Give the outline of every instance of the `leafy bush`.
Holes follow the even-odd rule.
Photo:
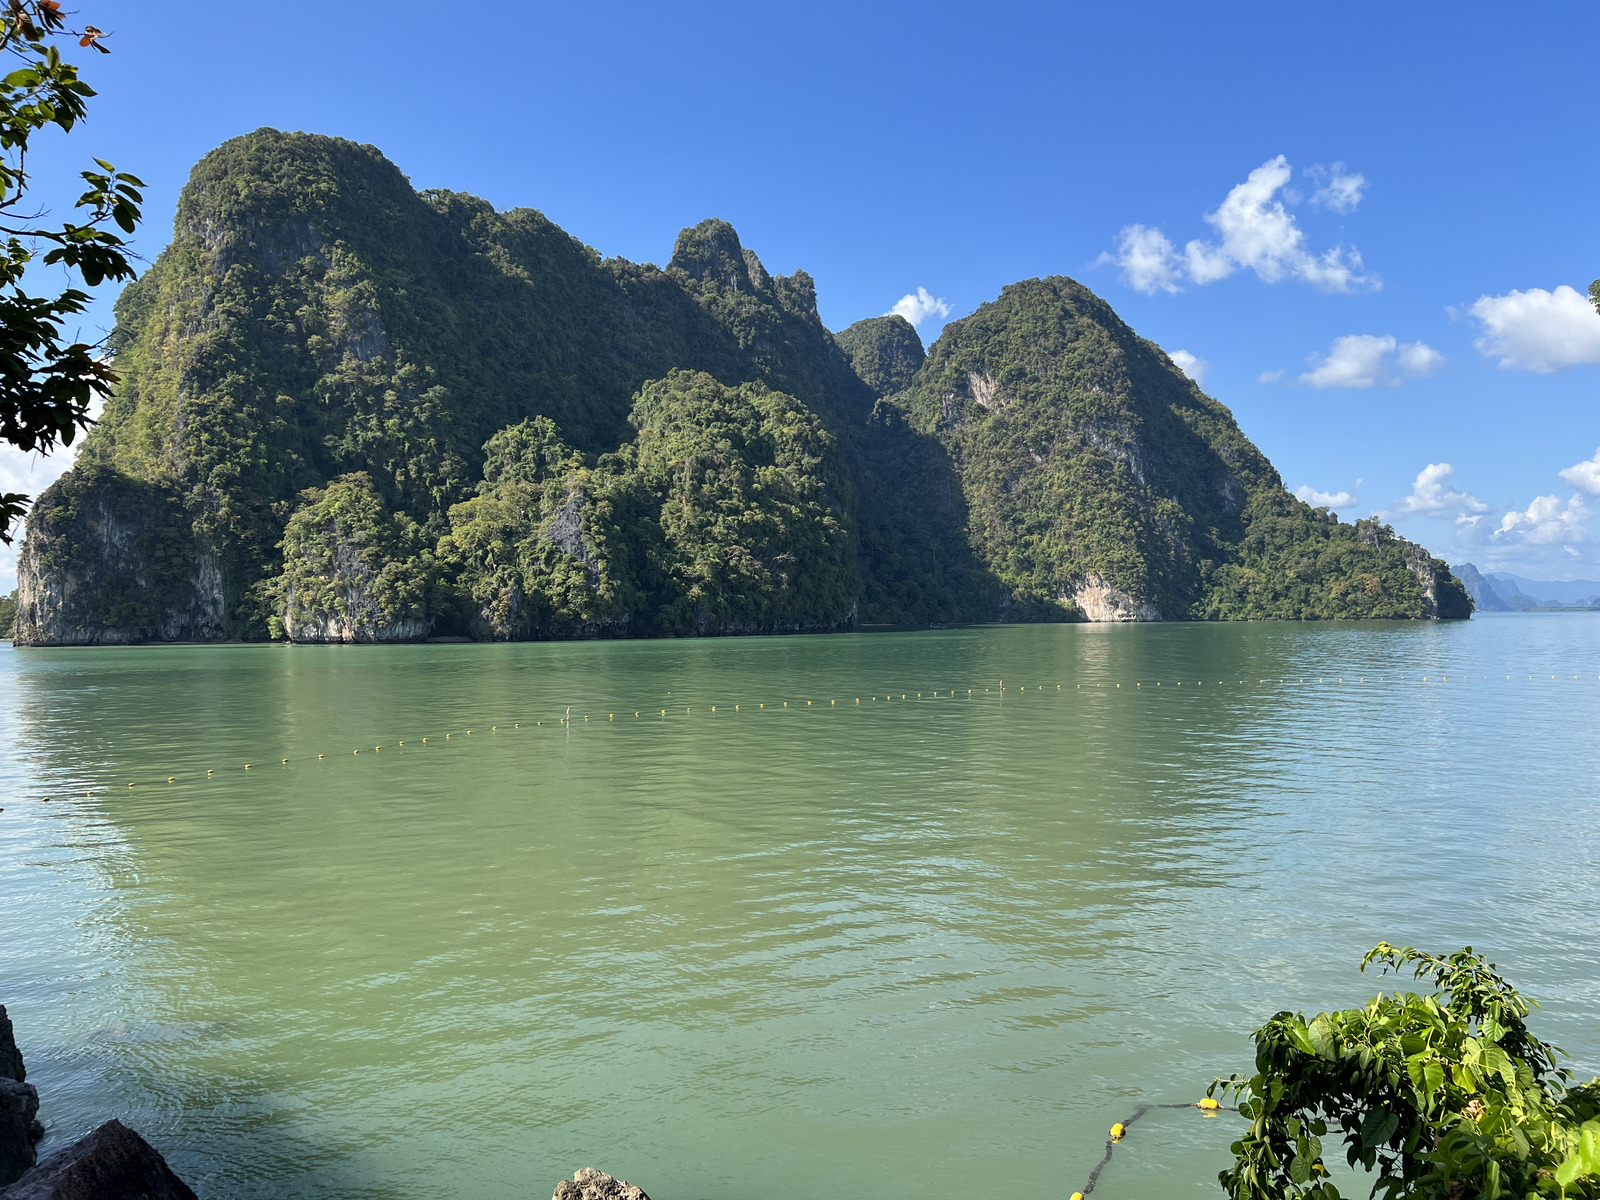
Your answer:
[[[1323,1140],[1334,1129],[1344,1142],[1348,1164],[1376,1174],[1373,1196],[1427,1200],[1497,1200],[1502,1197],[1592,1200],[1600,1196],[1600,1080],[1571,1087],[1572,1073],[1555,1065],[1559,1051],[1531,1035],[1525,1023],[1531,1004],[1470,947],[1447,957],[1381,943],[1362,960],[1362,970],[1375,960],[1396,973],[1407,966],[1433,983],[1433,994],[1380,994],[1362,1007],[1314,1017],[1282,1011],[1256,1032],[1256,1074],[1212,1086],[1236,1090],[1250,1129],[1232,1148],[1236,1162],[1218,1178],[1233,1200],[1338,1200],[1339,1192],[1326,1175]]]

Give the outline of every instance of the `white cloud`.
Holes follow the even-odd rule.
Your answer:
[[[1160,230],[1136,224],[1124,227],[1118,237],[1118,255],[1102,254],[1096,263],[1114,263],[1121,268],[1125,282],[1135,290],[1145,294],[1153,294],[1157,291],[1178,292],[1183,270],[1172,243]]]
[[[1356,208],[1368,183],[1364,175],[1349,172],[1344,163],[1335,161],[1329,169],[1315,166],[1307,170],[1306,174],[1320,184],[1311,197],[1311,204],[1342,214],[1348,214]]]
[[[1560,477],[1577,490],[1600,497],[1600,448],[1597,448],[1594,457],[1559,471]]]
[[[1271,283],[1294,277],[1330,292],[1347,292],[1357,288],[1381,286],[1376,276],[1363,275],[1360,254],[1335,247],[1317,255],[1306,249],[1304,234],[1279,198],[1293,171],[1282,154],[1252,171],[1246,181],[1235,186],[1215,211],[1203,218],[1217,231],[1218,241],[1189,240],[1180,254],[1161,230],[1141,225],[1127,225],[1119,234],[1117,255],[1102,255],[1099,261],[1119,264],[1130,287],[1150,295],[1159,290],[1176,291],[1185,277],[1200,286],[1223,279],[1240,269],[1251,269],[1261,280]],[[1340,174],[1341,186],[1351,208],[1358,201],[1364,178]]]
[[[1398,387],[1404,379],[1430,376],[1442,369],[1445,361],[1442,354],[1423,343],[1398,343],[1393,336],[1350,335],[1336,338],[1327,356],[1312,355],[1309,361],[1314,369],[1299,376],[1298,382],[1317,389],[1335,387],[1361,389],[1380,387]]]
[[[1454,467],[1448,463],[1434,463],[1426,466],[1416,477],[1411,494],[1401,499],[1395,506],[1398,513],[1440,516],[1454,509],[1458,514],[1487,513],[1491,507],[1467,492],[1455,490],[1448,486],[1454,474]]]
[[[898,315],[904,318],[914,326],[919,326],[932,317],[944,318],[949,316],[952,310],[951,305],[945,299],[934,297],[925,287],[918,287],[915,293],[908,293],[895,303],[887,315]]]
[[[73,464],[85,435],[80,432],[74,445],[47,456],[35,453],[27,453],[7,444],[0,443],[0,492],[25,494],[33,500]],[[7,594],[16,587],[16,564],[25,524],[20,522],[11,532],[15,540],[11,546],[0,545],[0,594]]]
[[[1295,496],[1314,508],[1323,507],[1338,510],[1352,507],[1359,503],[1358,495],[1349,491],[1342,491],[1331,493],[1319,491],[1307,485],[1301,485],[1296,491]]]
[[[1180,349],[1170,353],[1169,357],[1176,366],[1188,377],[1199,386],[1203,386],[1209,367],[1208,362],[1186,350]]]
[[[1275,383],[1283,379],[1286,372],[1280,369],[1263,371],[1258,376],[1256,382],[1263,385]]]
[[[1600,315],[1586,297],[1568,285],[1559,285],[1553,292],[1538,288],[1511,292],[1499,297],[1482,296],[1466,311],[1481,324],[1482,332],[1474,344],[1485,356],[1498,357],[1502,368],[1548,373],[1566,370],[1576,365],[1600,363]]]
[[[1499,527],[1493,535],[1496,541],[1512,540],[1539,545],[1561,544],[1570,548],[1571,544],[1587,541],[1589,512],[1581,497],[1572,495],[1564,506],[1557,496],[1537,496],[1526,511],[1511,510],[1503,515]]]

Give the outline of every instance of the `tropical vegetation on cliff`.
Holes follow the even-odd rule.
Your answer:
[[[326,488],[307,490],[286,526],[282,542],[283,572],[264,588],[274,614],[269,618],[274,636],[306,641],[369,641],[414,639],[427,635],[426,601],[435,573],[433,554],[416,522],[404,513],[391,512],[367,473],[358,472],[335,478]]]
[[[1432,993],[1380,994],[1361,1007],[1314,1016],[1282,1011],[1255,1032],[1256,1072],[1212,1087],[1237,1091],[1248,1128],[1232,1148],[1236,1162],[1218,1178],[1232,1200],[1339,1200],[1340,1190],[1329,1177],[1324,1139],[1336,1135],[1343,1143],[1347,1164],[1374,1175],[1372,1196],[1424,1200],[1594,1199],[1600,1196],[1600,1079],[1574,1086],[1571,1072],[1556,1065],[1561,1051],[1534,1037],[1525,1024],[1531,1004],[1469,947],[1446,957],[1381,943],[1362,960],[1362,970],[1375,961],[1397,973],[1406,968],[1432,984]]]
[[[113,350],[121,381],[61,495],[92,487],[132,496],[140,528],[180,528],[192,626],[247,639],[324,627],[341,612],[361,611],[374,629],[503,638],[725,632],[1004,619],[1465,616],[1468,604],[1444,564],[1375,525],[1358,530],[1296,501],[1228,414],[1082,286],[1064,278],[1026,281],[949,327],[928,354],[903,318],[871,318],[834,335],[821,324],[809,275],[776,276],[718,219],[682,231],[666,268],[602,258],[532,210],[498,211],[471,196],[417,191],[374,149],[331,138],[263,130],[227,143],[198,164],[180,202],[173,244],[120,296]],[[103,522],[73,549],[50,539],[52,498],[35,519],[41,549],[20,579],[23,640],[119,638],[109,609],[64,615],[51,605],[62,572],[93,572],[121,527]]]

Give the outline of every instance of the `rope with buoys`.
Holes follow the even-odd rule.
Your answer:
[[[1194,687],[1239,688],[1317,685],[1328,687],[1371,687],[1375,684],[1436,687],[1440,685],[1461,685],[1479,682],[1502,682],[1502,677],[1481,675],[1476,682],[1469,675],[1434,673],[1419,676],[1409,673],[1388,673],[1374,677],[1359,675],[1353,680],[1347,676],[1306,676],[1271,679],[1258,678],[1253,685],[1249,679],[1239,679],[1230,687],[1226,679],[1220,679],[1213,685],[1201,680],[1188,681],[1166,680],[1087,681],[1075,684],[1074,692],[1065,692],[1063,683],[1053,684],[1053,690],[1060,696],[1104,697],[1118,690],[1124,690],[1126,696],[1151,695],[1143,692],[1144,683],[1151,683],[1153,688],[1162,688],[1164,682],[1180,689],[1187,681]],[[855,697],[853,705],[847,702],[847,711],[878,702],[909,702],[913,699],[929,702],[929,698],[953,702],[959,697],[974,699],[997,694],[1002,702],[1008,694],[1027,695],[1045,693],[1048,685],[1007,686],[1001,681],[998,688],[942,689],[925,692],[887,693],[881,697],[873,695],[866,699]],[[1578,682],[1588,680],[1588,675],[1547,674],[1526,674],[1526,682],[1568,680]],[[164,784],[181,787],[190,779],[198,778],[192,771],[164,776]],[[837,700],[831,699],[823,706],[819,700],[808,699],[802,707],[838,713]],[[110,785],[85,781],[59,789],[71,792],[88,786],[86,796],[92,797],[96,790]],[[790,702],[774,698],[772,713],[793,713],[798,711],[798,699],[792,708]],[[568,706],[566,713],[551,723],[570,730],[576,719]],[[724,717],[730,707],[724,703],[708,705],[711,717]],[[163,777],[128,781],[127,787],[163,784]],[[694,706],[684,706],[681,716],[693,720]],[[1523,681],[1522,674],[1502,676],[1504,682]],[[216,779],[215,769],[207,769],[203,781]],[[743,714],[742,702],[731,705],[732,713]],[[670,719],[669,709],[663,708],[658,711],[662,720]],[[756,702],[757,711],[768,712],[766,702]],[[292,759],[280,757],[280,766],[289,767]],[[522,722],[511,723],[511,730],[524,730]],[[616,723],[616,714],[607,712],[608,724]],[[249,772],[258,762],[244,763],[243,770]],[[534,721],[531,728],[543,728],[543,721]],[[374,745],[372,753],[381,755],[381,745]],[[317,752],[315,759],[322,762],[327,755]],[[492,734],[499,734],[499,725],[491,725]],[[429,744],[429,736],[419,738],[422,745]],[[590,723],[590,715],[583,714],[583,723]],[[454,734],[446,732],[443,738],[448,742]],[[642,710],[635,710],[634,718],[642,717]],[[360,756],[361,750],[352,750],[352,757]],[[474,730],[464,729],[465,736],[470,737]],[[407,743],[401,739],[397,744],[403,748]],[[40,797],[40,802],[49,802],[49,797]],[[1600,674],[1593,679],[1600,682]]]
[[[1128,1127],[1137,1121],[1149,1111],[1157,1109],[1197,1109],[1209,1116],[1224,1111],[1238,1111],[1231,1107],[1222,1105],[1210,1096],[1195,1103],[1140,1104],[1126,1120],[1113,1124],[1110,1130],[1103,1158],[1092,1170],[1083,1189],[1072,1194],[1072,1200],[1082,1200],[1094,1190],[1102,1172],[1111,1161],[1115,1149],[1126,1137]]]

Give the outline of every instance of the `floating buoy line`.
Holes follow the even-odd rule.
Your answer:
[[[949,702],[1016,697],[1154,696],[1208,688],[1225,690],[1302,687],[1371,688],[1381,685],[1425,688],[1456,687],[1482,683],[1600,683],[1600,675],[1535,674],[1494,676],[1438,673],[1434,674],[1335,675],[1222,679],[1103,680],[1085,683],[1008,685],[1001,681],[989,687],[936,689],[920,691],[888,691],[844,698],[752,701],[653,709],[608,711],[603,714],[607,724],[617,724],[619,713],[626,721],[725,720],[748,714],[859,710],[882,704]],[[564,714],[549,718],[490,725],[493,740],[513,732],[567,729],[599,719],[599,713],[574,714],[569,707]],[[226,767],[212,767],[203,771],[158,775],[126,781],[126,788],[182,786],[190,782],[215,782]],[[292,768],[302,762],[325,762],[326,751],[279,758],[279,768]],[[119,784],[79,784],[70,793],[89,798]],[[252,773],[270,756],[239,763],[237,769]],[[412,738],[414,747],[439,743],[438,733]],[[457,732],[471,738],[474,729],[444,731],[443,740],[451,742]],[[383,744],[374,743],[368,753],[384,758]],[[50,803],[52,795],[39,795],[36,800]],[[351,757],[362,755],[361,746],[351,750]],[[395,748],[406,747],[406,740],[396,739]]]
[[[1236,1108],[1225,1106],[1209,1096],[1197,1102],[1187,1103],[1140,1104],[1128,1118],[1111,1126],[1105,1146],[1104,1156],[1091,1172],[1082,1190],[1072,1193],[1071,1200],[1082,1200],[1093,1192],[1103,1170],[1110,1162],[1117,1147],[1122,1144],[1128,1135],[1128,1128],[1151,1110],[1172,1109],[1195,1109],[1207,1116],[1215,1116],[1224,1111],[1235,1112]]]

